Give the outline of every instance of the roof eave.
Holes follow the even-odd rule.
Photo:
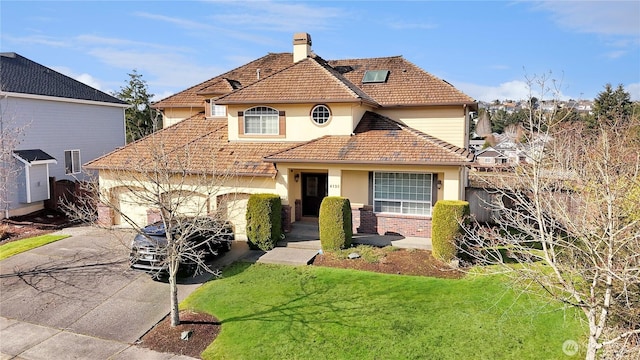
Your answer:
[[[311,163],[318,164],[316,163],[335,164],[353,164],[357,165],[364,164],[373,164],[396,165],[407,165],[438,166],[465,166],[473,163],[473,158],[466,161],[452,162],[438,162],[434,161],[420,162],[400,162],[393,160],[376,161],[364,160],[359,161],[349,160],[325,160],[303,159],[292,159],[264,158],[264,161],[276,163]]]
[[[398,107],[414,107],[435,106],[468,106],[477,109],[479,104],[476,102],[439,102],[441,103],[433,102],[428,103],[422,103],[400,104],[381,104],[380,106],[385,108]]]
[[[318,103],[358,103],[370,105],[374,107],[381,107],[378,103],[368,100],[364,99],[335,99],[318,98],[314,99],[294,100],[283,99],[275,100],[266,100],[262,99],[229,101],[221,100],[214,103],[221,105],[239,105],[244,104],[248,105],[259,104],[295,104]]]

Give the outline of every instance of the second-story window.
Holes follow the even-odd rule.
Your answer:
[[[273,108],[265,107],[254,107],[244,112],[244,134],[279,134],[279,112]]]
[[[226,107],[222,105],[216,105],[215,103],[211,102],[211,116],[214,117],[225,117],[226,115]]]

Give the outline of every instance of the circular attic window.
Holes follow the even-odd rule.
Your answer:
[[[311,117],[314,123],[318,124],[319,125],[323,125],[327,123],[330,119],[331,115],[330,110],[326,105],[317,105],[312,109],[311,113]]]

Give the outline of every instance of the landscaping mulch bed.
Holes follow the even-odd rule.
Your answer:
[[[50,210],[42,210],[27,215],[5,219],[0,222],[0,245],[13,241],[36,236],[47,234],[74,224],[62,213]]]
[[[180,316],[181,324],[175,327],[171,327],[170,318],[167,316],[146,334],[143,336],[138,345],[155,351],[189,356],[196,358],[200,358],[200,354],[210,345],[220,332],[221,325],[215,317],[205,313],[197,313],[189,311],[181,311]],[[183,340],[180,335],[186,331],[192,331],[187,341]]]
[[[213,342],[220,331],[220,326],[218,320],[210,315],[201,313],[181,312],[182,325],[171,329],[169,317],[165,318],[153,328],[141,339],[140,346],[157,351],[190,356],[196,358],[200,358],[200,354]],[[318,255],[313,262],[313,266],[320,266],[371,271],[382,273],[425,276],[454,279],[463,277],[463,272],[451,268],[446,264],[435,259],[428,250],[412,250],[399,249],[399,250],[384,252],[383,256],[376,262],[369,262],[363,258],[355,259],[342,259],[332,253],[326,253]],[[180,338],[181,332],[189,330],[193,331],[190,339],[186,341]]]
[[[376,262],[369,262],[363,258],[351,259],[341,259],[333,253],[326,253],[318,255],[314,260],[313,265],[370,271],[381,273],[394,274],[424,276],[455,279],[463,276],[462,272],[454,269],[433,257],[430,251],[426,250],[408,249],[400,249],[395,251],[386,252],[384,256]]]

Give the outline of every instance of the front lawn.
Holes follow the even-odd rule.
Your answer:
[[[550,359],[568,358],[562,351],[563,341],[571,339],[581,341],[584,335],[577,313],[556,303],[550,304],[512,289],[500,276],[475,276],[458,280],[381,274],[368,272],[310,266],[300,267],[238,263],[227,269],[222,278],[205,284],[184,301],[181,307],[209,313],[217,317],[222,324],[222,332],[203,354],[204,359]]]
[[[0,260],[4,259],[17,254],[23,252],[69,237],[69,235],[43,235],[34,237],[20,240],[13,241],[0,246]]]

